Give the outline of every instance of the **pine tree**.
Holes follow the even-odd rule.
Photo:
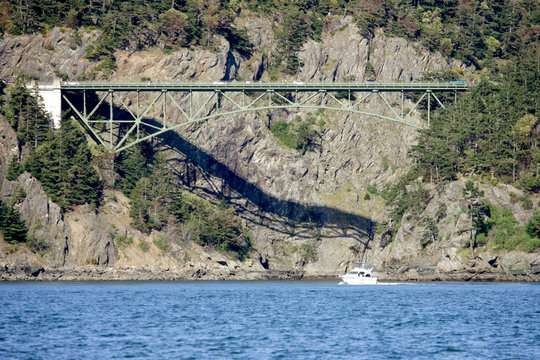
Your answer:
[[[139,179],[151,175],[148,166],[153,161],[153,154],[150,145],[146,143],[141,143],[133,147],[131,151],[121,153],[115,163],[117,171],[120,176],[120,187],[125,194],[129,197]]]
[[[137,183],[131,194],[131,206],[130,215],[133,219],[132,225],[140,231],[148,233],[151,229],[155,227],[155,224],[150,215],[150,211],[152,207],[153,198],[152,189],[152,184],[150,179],[146,177],[141,177]]]
[[[92,156],[86,144],[85,136],[82,132],[71,119],[67,119],[62,122],[59,135],[56,139],[58,144],[58,160],[60,168],[60,177],[62,186],[60,188],[60,201],[63,207],[68,210],[72,209],[74,205],[89,203],[96,205],[98,204],[102,186],[96,172],[92,166]]]
[[[46,192],[51,198],[55,202],[65,210],[72,210],[74,205],[80,205],[89,202],[97,207],[101,193],[102,185],[92,164],[92,158],[83,133],[71,119],[64,119],[57,135],[53,140],[38,147],[34,154],[26,164],[26,169],[32,173],[42,184]]]
[[[9,102],[7,103],[6,116],[11,125],[17,133],[19,141],[23,144],[28,144],[32,151],[46,141],[50,140],[52,137],[51,120],[48,114],[43,110],[42,101],[38,94],[35,90],[29,91],[24,84],[25,78],[20,78],[13,86],[10,90]]]
[[[20,215],[13,207],[5,205],[0,200],[0,232],[2,232],[5,241],[11,243],[26,242],[26,237],[27,229],[24,222],[20,219]]]
[[[8,164],[6,172],[6,178],[11,181],[12,181],[16,180],[18,176],[22,173],[23,169],[18,160],[16,156],[12,156]]]

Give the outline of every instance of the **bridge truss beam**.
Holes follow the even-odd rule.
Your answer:
[[[77,119],[96,141],[110,151],[118,153],[138,143],[187,125],[218,117],[235,115],[241,113],[280,109],[323,109],[365,115],[417,128],[422,128],[411,121],[412,115],[422,101],[427,102],[427,118],[429,127],[431,112],[431,98],[440,106],[445,107],[434,91],[463,91],[467,88],[444,83],[436,83],[431,86],[425,84],[415,87],[384,84],[356,84],[346,83],[346,88],[337,86],[333,83],[325,86],[309,84],[286,85],[280,84],[252,87],[233,84],[203,84],[186,86],[171,84],[124,85],[101,83],[62,85],[62,97]],[[391,115],[379,114],[364,108],[368,100],[375,97],[380,99]],[[414,92],[421,95],[411,108],[405,111],[404,100],[405,92]],[[401,94],[401,104],[391,103],[385,95],[390,92]],[[94,92],[99,95],[99,101],[88,107],[88,92]],[[141,103],[141,92],[152,94],[149,101]],[[173,109],[179,117],[171,121],[168,114]],[[120,112],[123,118],[114,118]],[[125,99],[121,97],[121,93],[126,93]],[[137,96],[133,100],[133,92]]]

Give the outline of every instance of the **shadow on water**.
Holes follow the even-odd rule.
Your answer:
[[[226,165],[220,162],[213,156],[186,140],[174,130],[154,137],[156,146],[176,153],[178,156],[169,160],[169,164],[186,186],[192,189],[198,189],[209,198],[213,197],[224,198],[232,203],[240,216],[249,223],[267,228],[279,233],[302,238],[348,238],[353,239],[364,246],[358,248],[360,255],[368,249],[373,238],[375,222],[368,218],[326,206],[302,204],[294,201],[280,199],[267,193],[237,174]],[[124,110],[114,106],[114,118],[130,118],[129,114]],[[154,119],[145,117],[144,122],[160,128],[162,124]],[[202,176],[208,186],[196,186],[197,176]],[[147,134],[158,131],[147,127]],[[222,179],[221,184],[216,184],[215,178]],[[107,114],[105,108],[104,119]]]

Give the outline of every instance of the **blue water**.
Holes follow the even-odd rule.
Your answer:
[[[540,284],[494,283],[485,284],[443,283],[360,286],[341,286],[327,282],[149,282],[109,283],[0,283],[0,359],[98,359],[141,358],[170,359],[486,359],[540,359]]]

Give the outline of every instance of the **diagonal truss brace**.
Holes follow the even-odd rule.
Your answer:
[[[377,89],[366,93],[356,102],[351,101],[351,91],[348,91],[348,99],[341,99],[331,92],[324,90],[319,90],[301,97],[295,92],[292,100],[273,89],[267,89],[249,100],[246,105],[246,95],[244,91],[226,92],[218,89],[200,93],[209,93],[202,103],[194,109],[193,92],[189,91],[184,99],[187,104],[183,106],[172,95],[172,91],[164,89],[159,89],[157,94],[147,106],[140,112],[139,93],[137,89],[137,111],[132,111],[114,90],[109,90],[87,114],[86,105],[86,94],[83,92],[83,111],[79,110],[64,93],[63,98],[76,115],[79,120],[97,142],[112,152],[120,152],[138,143],[152,138],[171,130],[194,123],[222,116],[227,116],[247,112],[277,109],[323,109],[346,112],[370,116],[417,128],[421,127],[409,121],[411,115],[422,101],[427,97],[428,117],[428,127],[430,122],[431,96],[435,99],[440,106],[445,107],[436,95],[427,89],[408,112],[404,115],[403,90],[400,114]],[[373,95],[378,96],[391,112],[391,116],[383,115],[360,109],[360,105],[364,104]],[[156,118],[162,118],[162,123],[157,125],[144,120],[153,108],[161,100],[161,112]],[[109,97],[110,113],[109,119],[91,119],[99,108]],[[168,111],[167,102],[179,111],[183,121],[169,122],[167,116]],[[113,106],[113,98],[121,109],[125,109],[131,118],[127,119],[114,119]],[[118,131],[115,137],[113,131],[113,127],[119,127],[123,125],[129,126],[122,134]],[[94,126],[102,122],[107,128],[98,131]],[[143,134],[141,127],[146,127],[149,131]],[[104,138],[104,133],[108,133],[108,139]],[[226,102],[229,107],[223,106]],[[208,113],[203,114],[206,108]],[[132,138],[135,133],[135,139]]]

